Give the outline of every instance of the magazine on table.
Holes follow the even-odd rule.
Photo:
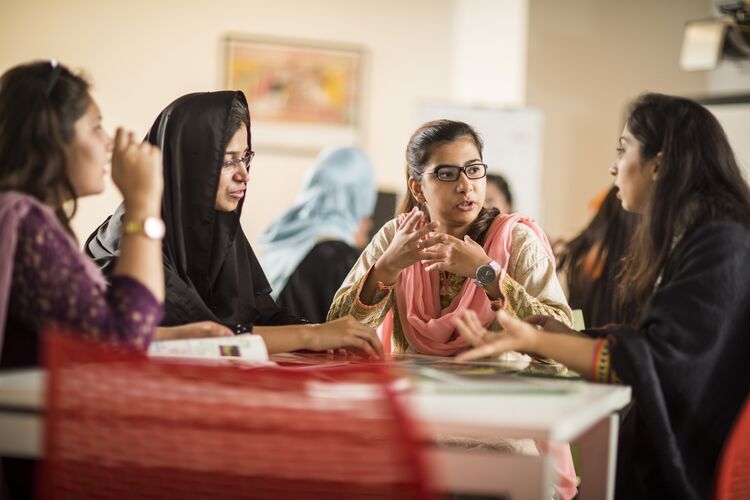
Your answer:
[[[261,336],[249,334],[233,335],[235,336],[188,339],[157,341],[151,342],[148,352],[149,357],[161,358],[200,359],[221,361],[225,360],[253,364],[269,364],[269,358],[267,349]]]

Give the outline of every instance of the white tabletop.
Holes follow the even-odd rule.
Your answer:
[[[418,382],[413,390],[404,392],[404,396],[412,410],[413,416],[427,426],[426,431],[438,433],[460,433],[471,436],[501,435],[505,437],[513,437],[560,441],[572,441],[592,425],[606,416],[624,407],[630,401],[631,391],[629,387],[597,384],[582,381],[513,377],[508,381]],[[30,369],[0,373],[0,411],[37,412],[43,408],[45,373],[40,369]]]

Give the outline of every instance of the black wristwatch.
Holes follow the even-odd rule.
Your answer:
[[[474,283],[478,286],[484,288],[490,285],[497,280],[498,275],[502,269],[499,263],[498,264],[494,259],[487,264],[479,266],[476,271]]]

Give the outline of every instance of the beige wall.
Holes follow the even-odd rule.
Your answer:
[[[612,182],[608,170],[614,158],[616,141],[622,126],[625,107],[630,99],[645,91],[655,91],[687,95],[703,95],[707,88],[707,73],[684,73],[678,65],[684,21],[709,16],[711,2],[704,0],[530,0],[527,86],[527,104],[541,108],[545,115],[543,209],[546,231],[552,236],[570,235],[581,229],[589,218],[587,207],[590,199]]]
[[[230,32],[356,44],[369,50],[368,97],[365,103],[364,144],[375,164],[380,187],[402,190],[403,148],[417,122],[416,109],[421,102],[454,102],[522,104],[540,108],[545,114],[542,197],[545,228],[551,236],[571,235],[588,221],[588,201],[611,181],[607,171],[612,159],[625,105],[631,98],[647,90],[702,96],[712,90],[748,86],[725,70],[718,85],[708,72],[688,73],[679,70],[678,61],[684,21],[709,15],[713,0],[402,0],[357,1],[331,0],[305,1],[218,0],[202,2],[132,0],[124,4],[108,0],[0,0],[0,71],[27,60],[54,57],[91,73],[108,128],[121,123],[143,135],[159,110],[182,93],[222,88],[222,38]],[[309,154],[285,154],[258,148],[242,224],[253,243],[262,229],[291,203],[299,188],[302,172],[314,158]],[[111,186],[104,195],[83,200],[74,227],[83,238],[119,203],[119,195]],[[253,135],[259,143],[264,137],[264,128],[255,125]],[[480,53],[483,61],[469,64]],[[473,36],[477,22],[481,36]]]
[[[450,0],[380,0],[376,2],[336,0],[287,0],[275,2],[248,0],[217,0],[198,2],[167,0],[131,0],[124,2],[105,0],[0,0],[0,72],[18,63],[34,59],[55,57],[74,67],[84,68],[93,78],[96,95],[110,130],[119,123],[144,134],[160,110],[182,93],[222,88],[221,38],[230,32],[348,43],[366,47],[370,56],[369,97],[365,104],[365,147],[376,165],[378,182],[382,187],[399,188],[403,180],[403,150],[414,125],[417,101],[449,99],[451,83],[449,77],[454,2]],[[265,226],[291,203],[299,188],[301,173],[312,160],[313,156],[280,154],[259,149],[254,165],[242,223],[252,242]],[[110,185],[106,194],[82,200],[74,227],[82,240],[116,206],[120,197]],[[259,141],[264,130],[254,127],[253,135]]]

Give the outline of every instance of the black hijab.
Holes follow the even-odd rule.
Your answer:
[[[244,94],[238,90],[188,94],[177,99],[161,112],[149,131],[146,140],[160,147],[163,156],[164,174],[162,214],[167,231],[163,243],[163,255],[166,283],[165,316],[161,324],[168,326],[206,320],[222,323],[236,330],[238,325],[273,325],[299,323],[299,319],[279,308],[270,297],[271,289],[239,222],[244,198],[233,212],[220,212],[215,209],[215,202],[226,146],[237,129],[232,126],[230,116],[235,100],[247,106]],[[119,250],[119,240],[124,209],[122,204],[86,241],[85,250],[108,275],[112,272]],[[248,148],[252,149],[249,114],[243,121],[248,131]]]

